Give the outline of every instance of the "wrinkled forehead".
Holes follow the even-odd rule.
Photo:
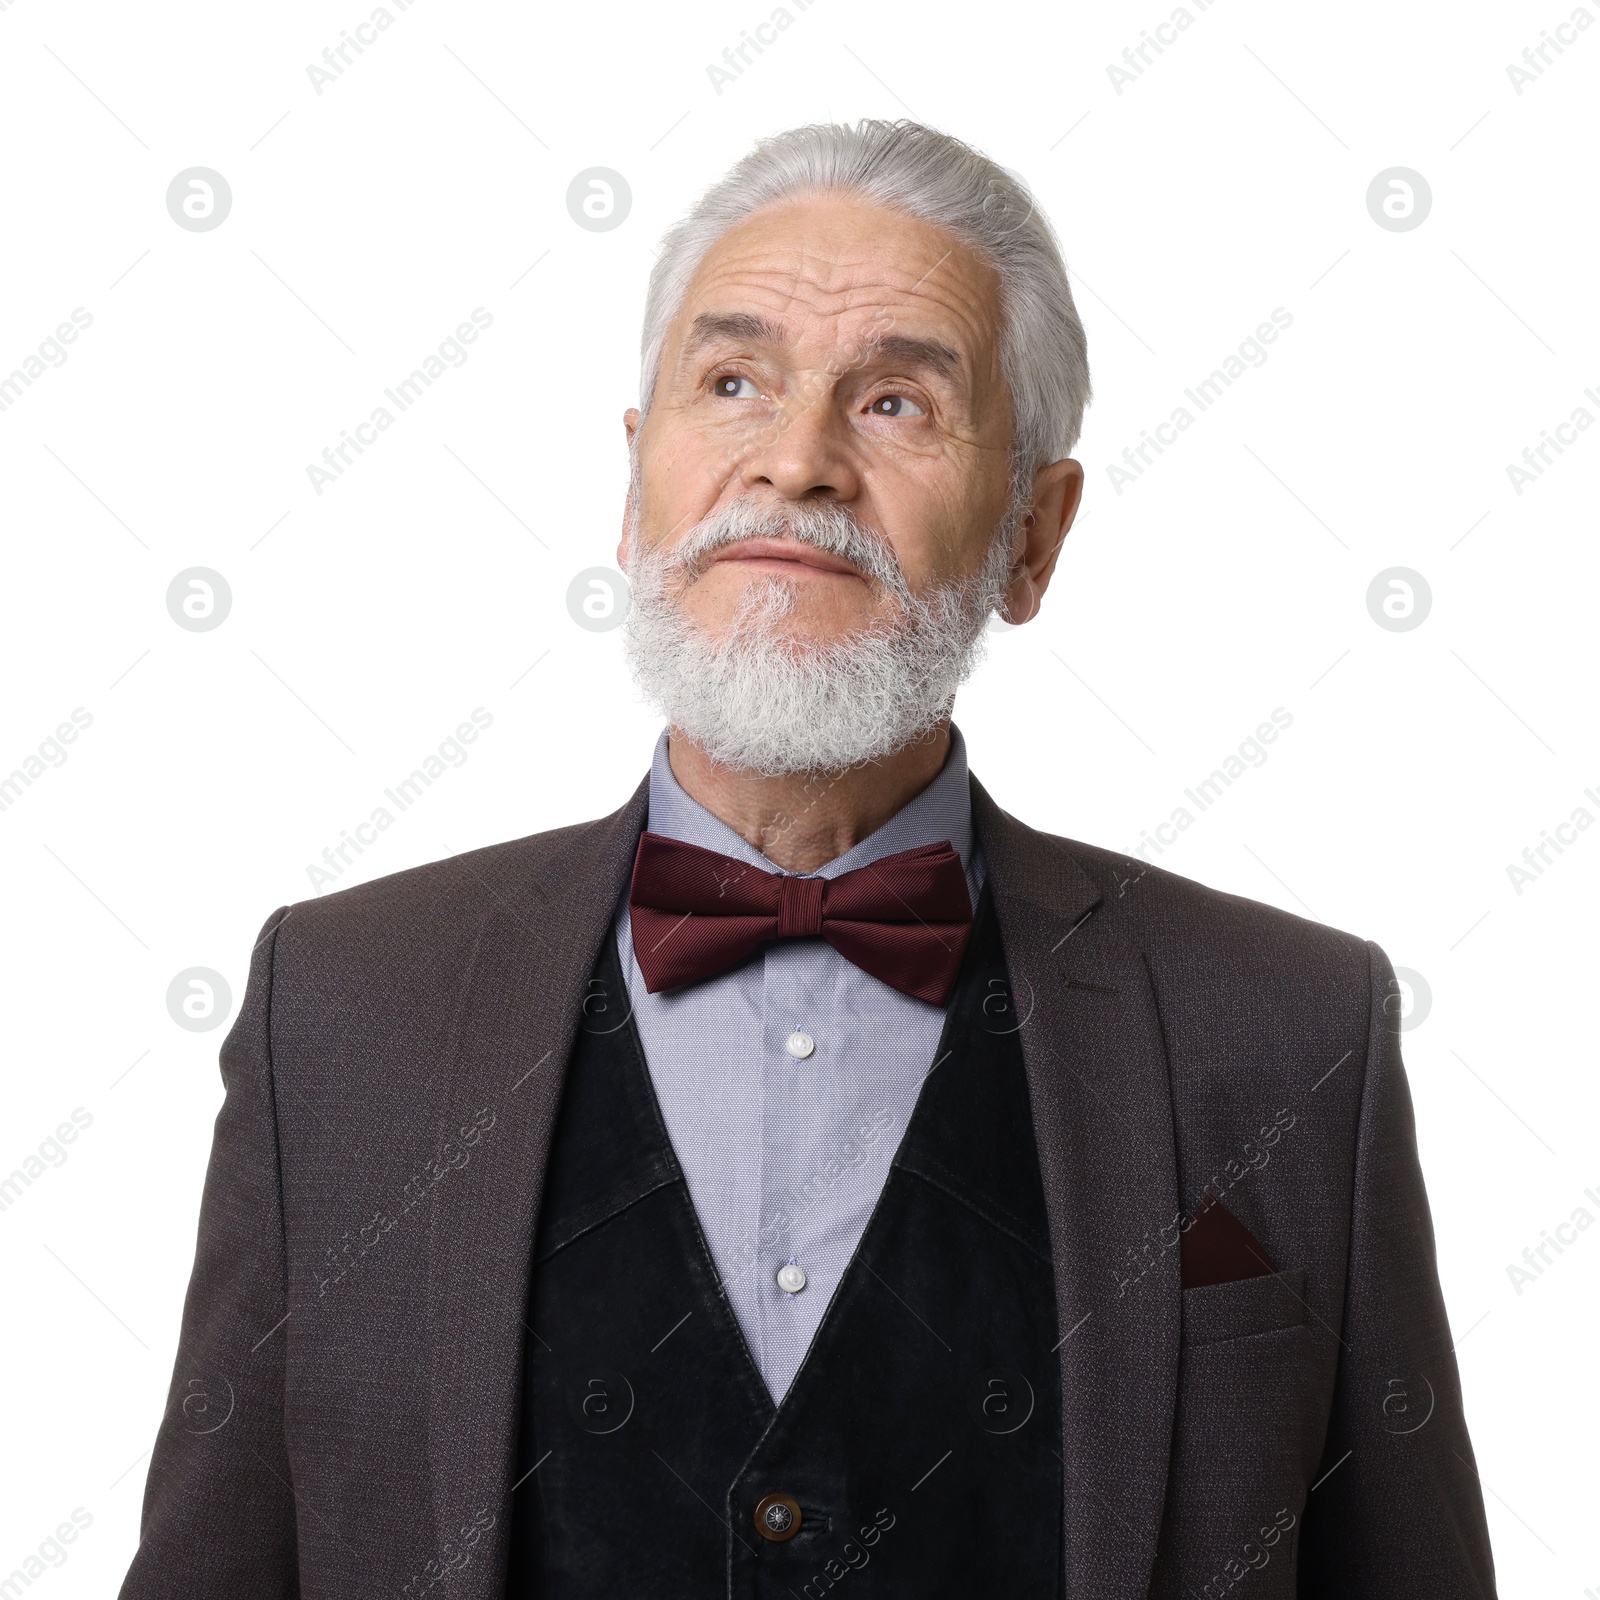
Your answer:
[[[946,374],[977,388],[999,376],[1000,284],[995,268],[955,235],[913,216],[853,196],[830,193],[782,202],[760,209],[725,232],[702,258],[668,333],[667,362],[678,365],[717,341],[771,344],[777,334],[782,349],[799,365],[833,364],[865,350],[908,353],[896,339],[947,352]]]

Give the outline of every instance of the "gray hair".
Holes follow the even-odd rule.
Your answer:
[[[846,192],[917,217],[954,235],[992,266],[1000,279],[1001,368],[1013,398],[1013,483],[1026,495],[1036,469],[1068,454],[1077,440],[1091,391],[1085,337],[1054,233],[1023,182],[964,142],[913,121],[864,120],[855,125],[827,123],[800,127],[761,140],[666,234],[649,281],[642,333],[641,411],[647,411],[653,398],[665,339],[703,257],[727,231],[765,205],[820,192]]]

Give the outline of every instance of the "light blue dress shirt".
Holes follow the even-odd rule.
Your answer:
[[[778,941],[740,968],[699,984],[651,995],[635,962],[626,896],[617,919],[618,950],[656,1095],[711,1254],[747,1345],[776,1402],[782,1402],[864,1231],[938,1048],[945,1008],[907,997],[853,965],[820,939]],[[960,855],[975,906],[983,872],[973,842],[965,742],[953,727],[948,759],[932,783],[867,839],[810,875],[831,878],[900,851],[947,839]],[[671,771],[665,730],[655,749],[649,788],[648,829],[774,873],[782,870],[684,792]],[[778,1273],[798,1266],[805,1286],[792,1294],[779,1284]]]

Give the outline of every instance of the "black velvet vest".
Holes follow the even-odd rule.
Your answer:
[[[605,939],[563,1088],[534,1248],[508,1591],[513,1600],[691,1600],[714,1596],[817,1599],[843,1585],[837,1600],[989,1594],[1052,1598],[1061,1594],[1061,1444],[1057,1323],[1047,1222],[1023,1063],[996,920],[985,892],[936,1056],[865,1233],[783,1404],[775,1407],[723,1292],[655,1098],[612,938]]]

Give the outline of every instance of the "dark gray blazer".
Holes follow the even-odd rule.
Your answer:
[[[1491,1556],[1443,1303],[1399,1048],[1392,969],[1377,946],[1106,852],[1033,831],[999,809],[974,780],[973,801],[1013,983],[1051,1225],[1060,1329],[1067,1593],[1095,1600],[1178,1595],[1412,1600],[1494,1595]],[[149,1469],[140,1546],[121,1594],[128,1600],[487,1598],[503,1592],[528,1267],[550,1133],[588,976],[625,885],[647,805],[644,786],[612,817],[487,848],[274,912],[256,945],[245,1000],[221,1051],[227,1097],[217,1120],[173,1385]],[[1268,1252],[1277,1274],[1183,1290],[1178,1239],[1208,1189]],[[696,1508],[664,1477],[660,1507],[626,1509],[619,1537],[661,1537]]]

